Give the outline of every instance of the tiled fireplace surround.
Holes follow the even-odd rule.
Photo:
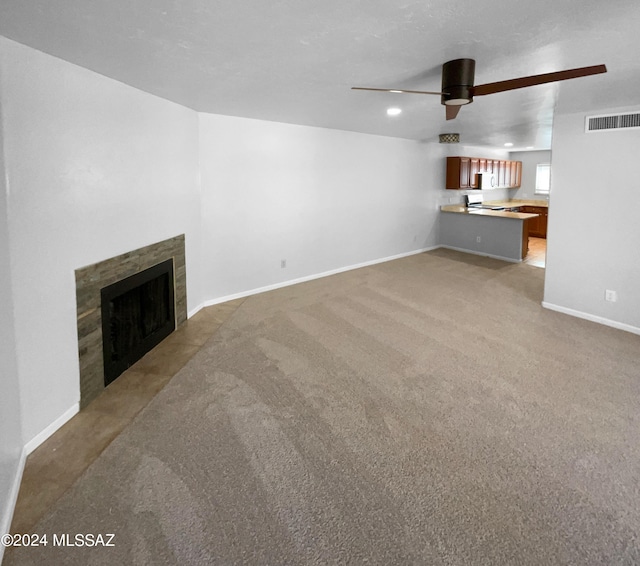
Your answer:
[[[103,350],[102,339],[101,300],[100,292],[102,288],[135,274],[173,257],[174,265],[174,287],[176,328],[187,320],[186,287],[185,239],[184,234],[75,270],[76,286],[78,342],[80,369],[80,407],[84,408],[104,390]]]

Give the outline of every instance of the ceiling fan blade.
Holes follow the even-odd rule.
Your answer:
[[[409,90],[399,89],[372,88],[366,87],[351,87],[352,90],[357,90],[378,91],[383,92],[402,93],[417,94],[442,95],[447,93],[424,91]]]
[[[450,120],[455,119],[459,112],[462,106],[463,105],[445,105],[446,111],[446,120]]]
[[[524,77],[480,85],[472,87],[472,96],[478,96],[496,93],[553,82],[582,77],[607,72],[606,65],[597,65],[593,66],[573,69],[543,74]]]

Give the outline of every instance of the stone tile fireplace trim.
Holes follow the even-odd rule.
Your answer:
[[[178,236],[75,270],[77,311],[78,346],[80,370],[80,409],[84,408],[104,390],[104,380],[100,289],[144,270],[170,258],[174,259],[174,285],[176,328],[187,320],[186,285],[185,235]]]

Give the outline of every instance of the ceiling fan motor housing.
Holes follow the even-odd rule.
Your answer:
[[[474,84],[475,66],[475,60],[471,59],[456,59],[443,64],[442,71],[442,92],[447,94],[441,95],[441,103],[447,105],[458,105],[471,103],[473,101],[472,90]]]

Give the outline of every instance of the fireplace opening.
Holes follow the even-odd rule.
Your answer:
[[[127,369],[170,334],[175,328],[174,279],[173,259],[169,259],[148,269],[101,289],[101,300],[104,370],[104,383],[106,387]]]

